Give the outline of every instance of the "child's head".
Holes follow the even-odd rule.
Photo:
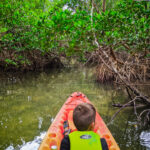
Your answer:
[[[78,105],[77,105],[73,112],[73,120],[76,127],[79,131],[84,131],[88,130],[91,124],[94,123],[95,123],[96,110],[95,109],[93,105],[91,104],[86,103],[82,103]]]

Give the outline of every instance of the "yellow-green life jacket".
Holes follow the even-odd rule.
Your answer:
[[[69,134],[70,144],[70,150],[102,150],[102,148],[100,140],[100,136],[92,131],[75,131]]]

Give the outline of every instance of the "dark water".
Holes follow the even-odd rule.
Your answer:
[[[54,118],[64,102],[69,97],[72,92],[78,91],[82,92],[91,100],[106,123],[110,123],[109,122],[113,114],[116,112],[117,108],[111,108],[112,100],[124,102],[126,97],[121,89],[117,89],[111,85],[99,85],[95,83],[93,76],[92,69],[81,68],[79,69],[67,69],[62,71],[54,70],[48,73],[29,73],[23,76],[22,75],[17,77],[14,74],[8,77],[4,77],[0,79],[0,142],[0,150],[37,150],[46,132]],[[139,127],[135,117],[134,117],[132,109],[127,109],[120,113],[116,118],[108,127],[122,150],[150,150],[150,130]]]

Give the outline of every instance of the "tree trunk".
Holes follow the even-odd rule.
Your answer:
[[[106,6],[106,0],[103,0],[103,12],[105,12]]]

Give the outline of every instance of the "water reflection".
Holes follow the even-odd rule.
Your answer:
[[[141,142],[140,140],[141,145],[146,146],[146,150],[150,150],[150,130],[146,131],[143,131],[140,135],[140,136]]]
[[[93,73],[90,69],[82,68],[80,69],[69,69],[61,71],[56,70],[46,73],[35,73],[37,74],[30,73],[19,77],[13,76],[6,78],[0,80],[0,146],[0,150],[37,150],[37,148],[49,126],[53,121],[57,113],[63,104],[70,94],[76,91],[80,91],[84,93],[92,102],[96,107],[98,111],[106,123],[108,123],[115,112],[116,112],[117,108],[111,107],[112,103],[112,100],[117,101],[123,102],[126,98],[122,90],[116,91],[116,89],[110,85],[100,85],[96,84],[93,78]],[[126,111],[120,113],[114,121],[109,125],[109,129],[110,129],[114,137],[120,146],[121,150],[128,150],[145,149],[146,143],[139,142],[142,141],[144,136],[140,136],[141,132],[133,115],[131,109],[127,109]],[[145,132],[141,135],[145,135]]]
[[[42,117],[39,117],[39,123],[38,128],[40,129],[42,125],[43,119]]]
[[[27,142],[26,142],[22,140],[23,145],[22,143],[22,145],[17,145],[19,146],[15,147],[12,145],[11,145],[5,149],[8,150],[15,150],[13,149],[18,150],[37,150],[40,145],[40,144],[42,140],[46,134],[46,132],[42,132],[41,134],[40,132],[40,135],[36,137],[35,138],[34,140]]]

